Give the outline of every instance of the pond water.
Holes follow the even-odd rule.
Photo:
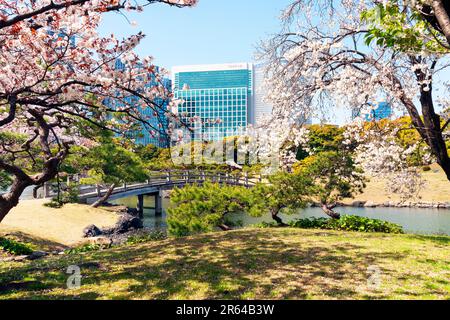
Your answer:
[[[342,207],[335,210],[342,214],[349,214],[389,221],[403,226],[405,232],[423,234],[443,234],[450,235],[450,210],[446,209],[406,208],[384,208],[386,207],[372,208]],[[155,217],[155,209],[144,209],[144,226],[151,228],[166,228],[166,210],[170,204],[170,199],[163,199],[163,214],[159,217]],[[298,214],[290,215],[280,215],[285,222],[299,218],[312,217],[326,217],[322,210],[318,208],[313,207],[299,210]],[[255,218],[242,214],[232,216],[232,219],[242,221],[243,225],[246,226],[264,221],[269,222],[273,222],[269,214],[259,218]],[[137,197],[132,197],[114,201],[114,203],[128,206],[132,208],[136,207]],[[149,196],[144,198],[144,207],[154,207],[154,197]]]

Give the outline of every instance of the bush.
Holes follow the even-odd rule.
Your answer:
[[[431,171],[431,167],[427,165],[428,166],[423,166],[422,169],[422,171],[426,172]]]
[[[319,229],[324,228],[329,221],[331,219],[325,218],[324,217],[318,218],[313,217],[311,218],[300,219],[293,221],[289,222],[289,226],[296,228],[304,228],[308,229],[317,228]]]
[[[154,241],[158,241],[167,239],[167,233],[161,230],[154,230],[154,231],[144,234],[140,235],[132,236],[127,239],[126,244],[131,245],[148,242]]]
[[[87,244],[77,247],[65,250],[64,252],[67,254],[77,254],[101,250],[111,248],[111,245],[93,244]]]
[[[251,227],[258,228],[273,228],[280,227],[280,225],[275,222],[265,222],[265,221],[260,223],[251,225]]]
[[[291,222],[289,225],[296,228],[322,229],[333,230],[348,231],[369,232],[392,233],[396,234],[403,233],[403,230],[401,226],[390,222],[352,215],[344,215],[339,219],[315,218],[309,218],[299,219]]]
[[[0,237],[0,250],[3,250],[13,255],[29,255],[33,253],[33,250],[29,244],[25,244],[9,239],[2,237]]]

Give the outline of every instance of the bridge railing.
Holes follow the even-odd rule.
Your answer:
[[[187,184],[200,184],[209,181],[216,183],[244,186],[248,188],[263,180],[262,175],[251,175],[246,172],[242,173],[217,172],[199,171],[166,171],[166,172],[151,174],[145,182],[140,182],[126,183],[115,188],[113,194],[154,186],[155,187],[168,187],[181,186]],[[78,185],[79,190],[78,193],[79,197],[98,196],[103,196],[108,190],[98,185]],[[48,198],[56,196],[58,187],[57,183],[45,183],[40,191],[35,192],[34,198]],[[60,183],[60,188],[64,191],[70,184],[72,179],[68,178],[67,182]]]

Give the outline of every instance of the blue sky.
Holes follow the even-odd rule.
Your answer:
[[[128,20],[137,22],[137,26],[133,26],[128,23],[125,17],[115,13],[111,13],[105,16],[99,31],[104,35],[113,33],[118,37],[124,37],[141,31],[147,36],[136,50],[141,56],[152,55],[155,59],[155,64],[159,65],[168,69],[175,65],[240,62],[253,62],[255,49],[259,42],[280,29],[279,17],[281,12],[292,0],[200,0],[196,7],[179,9],[159,4],[149,6],[141,13],[127,13]]]
[[[227,63],[240,62],[253,62],[256,49],[260,41],[266,39],[281,29],[281,23],[279,19],[282,10],[290,4],[293,0],[199,0],[198,5],[192,8],[186,8],[180,9],[160,4],[149,5],[142,13],[126,13],[126,17],[116,13],[109,13],[104,16],[100,31],[103,36],[113,33],[119,38],[128,36],[142,31],[147,36],[137,48],[136,52],[143,57],[150,55],[155,58],[154,63],[169,70],[176,65]],[[332,108],[330,116],[331,122],[343,123],[349,120],[351,113],[347,110]],[[449,81],[449,75],[443,75],[443,79]],[[127,21],[134,21],[138,24],[134,26]]]

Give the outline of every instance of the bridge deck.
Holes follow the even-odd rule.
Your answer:
[[[157,194],[162,190],[168,190],[177,187],[181,187],[187,184],[202,184],[207,181],[231,185],[250,187],[257,183],[262,181],[262,176],[250,176],[246,174],[233,175],[225,173],[195,172],[186,171],[181,172],[168,172],[164,175],[160,176],[152,176],[145,182],[126,184],[115,188],[109,199],[112,200],[134,196]],[[80,186],[79,193],[79,198],[81,202],[88,203],[92,203],[106,194],[107,189],[92,185],[90,186]],[[52,190],[51,185],[44,185],[44,191],[42,195],[45,198],[54,196],[56,193]]]

